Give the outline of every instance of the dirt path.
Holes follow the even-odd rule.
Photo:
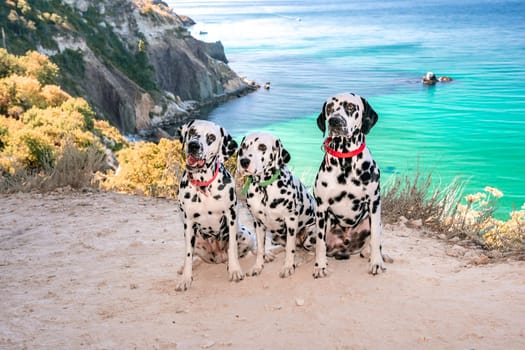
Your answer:
[[[366,261],[355,256],[349,261],[329,261],[330,273],[327,279],[315,280],[311,277],[313,256],[307,255],[299,257],[303,262],[291,278],[282,279],[277,275],[284,256],[266,266],[261,276],[247,278],[238,284],[227,281],[226,265],[201,265],[196,269],[192,288],[186,292],[174,292],[178,276],[176,271],[182,261],[183,233],[176,202],[108,193],[68,193],[0,195],[0,349],[363,349],[525,349],[525,262],[515,262],[481,265],[468,264],[480,253],[451,247],[404,227],[385,227],[384,249],[395,260],[386,273],[373,277],[367,274]],[[240,261],[246,271],[253,262],[253,255]],[[242,209],[242,221],[250,226],[246,210]]]

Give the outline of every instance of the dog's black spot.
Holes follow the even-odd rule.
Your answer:
[[[350,218],[346,218],[345,220],[344,218],[344,223],[348,226],[352,227],[355,226],[356,222]]]
[[[347,193],[346,191],[342,191],[336,198],[335,196],[335,200],[338,202],[339,202],[345,197]]]
[[[232,186],[232,189],[231,187],[229,193],[230,199],[230,201],[234,201],[235,199],[235,190]]]
[[[220,232],[229,232],[229,228],[227,219],[225,215],[222,215],[220,219]]]
[[[190,199],[191,195],[189,192],[186,192],[184,196],[185,199]]]
[[[280,204],[284,202],[286,200],[283,198],[278,198],[274,199],[270,205],[270,208],[274,209],[275,208]]]
[[[199,213],[194,213],[193,217],[196,218],[200,217],[201,214]]]
[[[380,205],[380,197],[378,196],[376,200],[372,203],[372,212],[374,215],[377,211]]]
[[[218,194],[212,197],[216,200],[220,200],[221,199],[221,195]]]
[[[368,184],[368,182],[369,182],[371,178],[371,174],[368,172],[363,172],[360,177],[360,179],[364,184]]]
[[[343,185],[347,184],[346,183],[347,176],[344,174],[340,174],[337,178],[337,180],[338,184]]]

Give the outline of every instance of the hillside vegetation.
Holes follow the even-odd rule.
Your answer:
[[[10,55],[5,49],[0,49],[0,171],[1,177],[0,188],[4,191],[30,189],[34,187],[55,187],[69,184],[60,179],[68,169],[76,174],[71,179],[75,185],[80,186],[90,182],[93,172],[113,166],[110,161],[114,152],[122,149],[127,143],[117,129],[109,125],[107,121],[96,120],[94,112],[84,99],[72,97],[55,84],[59,71],[58,67],[42,54],[32,51],[23,56]]]

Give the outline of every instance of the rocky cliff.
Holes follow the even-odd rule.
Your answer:
[[[139,133],[148,134],[171,123],[179,122],[196,112],[200,106],[215,103],[253,91],[253,84],[241,78],[228,67],[223,47],[220,42],[206,43],[193,38],[186,28],[193,23],[189,18],[178,15],[162,1],[142,0],[37,0],[29,3],[22,0],[9,0],[0,5],[5,15],[7,32],[3,37],[5,46],[13,53],[34,47],[49,56],[61,67],[63,87],[71,94],[85,97],[98,113],[125,133]]]

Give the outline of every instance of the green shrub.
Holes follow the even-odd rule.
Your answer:
[[[29,129],[24,129],[15,135],[15,140],[13,145],[14,149],[13,155],[18,159],[25,168],[32,169],[39,169],[53,166],[55,161],[55,149],[52,140],[48,137],[37,131]]]

